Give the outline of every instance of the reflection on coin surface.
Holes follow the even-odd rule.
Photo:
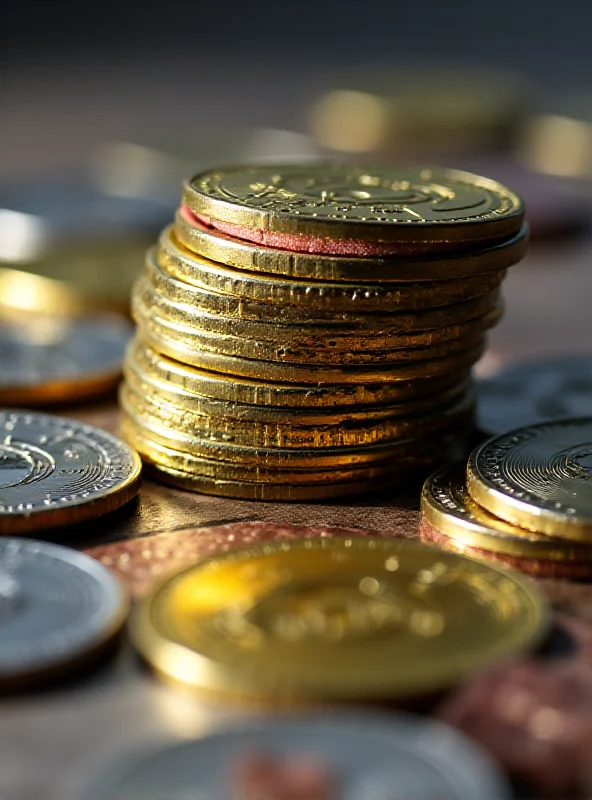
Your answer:
[[[23,533],[91,519],[120,507],[138,493],[141,466],[138,455],[126,444],[106,432],[87,424],[64,418],[18,410],[0,411],[0,533]]]
[[[241,227],[243,235],[236,238],[249,238],[248,230],[258,229],[260,240],[268,232],[317,237],[380,242],[407,241],[459,241],[492,240],[517,233],[523,221],[523,204],[515,194],[496,182],[469,173],[413,167],[382,167],[365,169],[344,163],[329,164],[246,166],[201,173],[185,184],[183,201],[199,217],[211,221],[214,227],[224,230],[218,223]],[[285,249],[300,249],[294,245]]]
[[[473,499],[496,516],[532,531],[592,542],[592,417],[582,417],[528,426],[488,440],[474,451],[469,461],[467,475],[467,487]]]
[[[0,682],[2,686],[28,683],[75,665],[112,640],[123,624],[127,611],[127,599],[119,581],[106,568],[90,557],[66,547],[25,539],[0,539]]]
[[[123,318],[107,315],[101,317],[84,317],[71,319],[52,317],[28,317],[22,321],[0,322],[0,402],[4,404],[25,404],[72,401],[100,394],[115,387],[119,381],[124,352],[133,334],[133,327]]]
[[[501,800],[511,797],[505,781],[482,752],[455,730],[443,724],[400,715],[389,718],[378,715],[359,715],[325,717],[301,716],[288,720],[256,721],[232,730],[216,732],[200,740],[183,742],[130,759],[118,768],[110,766],[107,774],[97,775],[94,786],[82,794],[82,800],[160,800],[164,798],[224,800],[232,796],[248,797],[240,791],[234,795],[244,759],[255,753],[279,761],[316,764],[332,777],[331,784],[337,784],[338,797],[348,800],[408,800],[412,798],[437,798],[443,800]]]
[[[592,356],[586,357],[568,357],[515,364],[488,379],[477,382],[478,398],[478,423],[481,429],[489,433],[501,433],[514,428],[560,418],[592,415]]]
[[[304,700],[341,700],[407,697],[441,689],[488,665],[530,647],[546,629],[547,607],[536,589],[517,575],[409,541],[362,538],[276,543],[213,557],[168,579],[137,610],[131,632],[136,648],[164,679],[236,699],[268,699],[277,703]]]

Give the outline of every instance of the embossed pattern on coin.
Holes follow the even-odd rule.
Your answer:
[[[107,774],[98,775],[87,793],[82,792],[82,800],[121,800],[129,798],[156,800],[165,797],[225,800],[230,797],[264,797],[259,793],[234,794],[239,767],[248,754],[256,753],[293,764],[292,771],[296,771],[309,761],[335,778],[340,797],[373,800],[409,800],[413,798],[436,798],[444,800],[506,800],[511,796],[504,780],[482,752],[457,732],[441,723],[401,715],[387,720],[383,715],[338,715],[332,717],[304,716],[294,719],[255,721],[230,730],[217,732],[198,740],[174,744],[110,767]],[[336,797],[332,779],[330,793],[321,795],[327,800]],[[313,796],[299,792],[298,797]]]
[[[18,322],[0,322],[0,401],[4,404],[22,404],[74,401],[113,389],[119,381],[124,352],[133,334],[133,327],[124,319],[114,316],[73,318],[35,317]]]
[[[524,206],[516,195],[496,182],[467,173],[411,167],[384,167],[369,169],[336,163],[332,164],[242,167],[203,173],[193,178],[184,186],[184,202],[199,216],[245,228],[339,239],[377,239],[382,242],[402,239],[420,241],[493,239],[514,234],[521,228]]]
[[[113,436],[92,426],[64,418],[18,410],[0,411],[0,533],[24,533],[54,526],[87,520],[116,509],[132,498],[138,492],[141,467],[138,455],[127,445]]]
[[[75,665],[109,642],[123,625],[128,605],[123,588],[113,574],[91,557],[62,546],[32,540],[7,538],[0,541],[0,684],[3,688],[32,682]]]
[[[188,686],[240,698],[272,699],[277,702],[307,699],[328,700],[411,696],[443,688],[479,668],[531,646],[546,629],[546,606],[536,590],[522,578],[458,556],[400,540],[351,538],[270,544],[209,559],[165,581],[137,611],[131,631],[135,645],[161,676]]]
[[[567,357],[516,364],[487,379],[477,382],[478,398],[478,423],[483,431],[493,434],[502,433],[510,429],[565,417],[575,417],[592,415],[592,356],[586,357]]]
[[[474,451],[468,464],[467,487],[474,500],[493,514],[512,523],[533,531],[555,536],[592,541],[592,417],[582,417],[528,426],[488,440]]]

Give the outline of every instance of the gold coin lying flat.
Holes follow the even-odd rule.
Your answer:
[[[177,212],[174,228],[174,237],[185,247],[203,258],[239,269],[257,273],[279,274],[295,278],[331,281],[413,281],[454,279],[508,268],[520,261],[526,253],[528,241],[528,230],[525,226],[507,242],[490,247],[437,258],[430,257],[398,259],[391,257],[356,257],[334,256],[295,252],[253,243],[232,237],[201,224],[195,219],[190,221],[182,210]]]
[[[15,314],[17,320],[22,318],[24,314],[29,314],[32,318],[39,314],[71,317],[89,312],[89,304],[85,297],[74,289],[70,284],[24,271],[7,268],[0,268],[0,312],[3,319],[12,319]]]
[[[421,505],[422,516],[442,534],[462,546],[523,558],[565,561],[592,560],[592,548],[528,531],[506,522],[492,515],[472,500],[465,487],[466,468],[463,464],[441,469],[428,478],[422,490]]]
[[[398,348],[386,351],[376,350],[335,351],[331,349],[300,348],[289,343],[278,343],[273,340],[273,329],[270,325],[267,340],[246,338],[236,334],[233,325],[225,332],[204,329],[201,325],[201,317],[190,308],[176,306],[157,296],[141,282],[135,288],[132,298],[132,314],[134,319],[155,332],[163,331],[165,336],[192,350],[207,351],[214,354],[285,364],[338,367],[371,368],[375,365],[387,367],[392,364],[410,363],[447,357],[484,346],[484,328],[479,325],[463,338],[453,339],[428,346],[412,348]]]
[[[137,453],[117,438],[92,426],[72,420],[28,411],[6,410],[0,412],[0,534],[20,534],[85,521],[117,509],[138,493],[141,465]]]
[[[217,314],[227,318],[276,324],[280,326],[291,324],[305,329],[309,326],[342,332],[350,331],[354,335],[370,331],[374,334],[387,336],[416,331],[424,331],[467,322],[483,316],[494,310],[500,302],[500,289],[496,288],[477,297],[461,302],[430,308],[391,312],[382,314],[361,312],[357,307],[338,312],[334,309],[310,309],[306,306],[288,305],[278,306],[266,299],[261,301],[207,290],[176,279],[160,267],[156,258],[156,249],[147,253],[145,275],[156,293],[172,302],[183,304],[193,307],[197,313]]]
[[[536,587],[521,576],[413,542],[360,537],[270,543],[210,558],[166,580],[135,612],[130,631],[135,647],[161,677],[192,688],[242,700],[267,700],[279,703],[401,698],[434,692],[461,681],[477,671],[530,648],[539,641],[548,626],[548,607]]]
[[[393,442],[346,447],[327,447],[320,449],[303,449],[270,447],[266,448],[200,439],[167,426],[152,418],[137,414],[132,407],[126,405],[122,431],[125,438],[147,456],[146,447],[159,448],[159,452],[169,451],[173,454],[169,463],[171,467],[192,473],[195,459],[206,459],[232,464],[255,465],[272,470],[318,470],[328,467],[363,465],[392,461],[395,465],[402,461],[441,464],[454,451],[462,451],[469,430],[468,426],[447,431],[422,439],[406,439]],[[163,455],[150,459],[157,463],[167,463]]]
[[[505,275],[505,270],[493,271],[451,280],[411,283],[372,283],[358,284],[304,280],[260,273],[249,273],[209,261],[192,253],[181,245],[174,242],[168,229],[160,239],[156,260],[162,269],[182,281],[212,292],[284,306],[298,306],[309,314],[315,311],[349,312],[354,311],[380,313],[430,308],[462,302],[485,294],[499,287]]]
[[[264,381],[277,381],[316,385],[353,384],[368,384],[384,382],[396,382],[439,375],[448,370],[457,371],[468,368],[478,361],[484,351],[484,340],[475,348],[442,358],[409,363],[377,365],[377,367],[310,365],[276,362],[256,359],[246,354],[253,354],[247,345],[241,351],[244,355],[230,355],[220,352],[216,342],[218,337],[212,336],[209,341],[214,350],[202,349],[189,334],[161,318],[150,317],[148,309],[138,309],[137,303],[134,308],[134,315],[140,335],[152,348],[182,363],[212,371]],[[238,340],[233,340],[232,345],[237,344]]]
[[[532,531],[553,536],[592,542],[592,417],[582,417],[528,426],[491,439],[476,449],[471,456],[467,471],[467,487],[472,498],[491,513],[509,522]]]
[[[396,403],[414,403],[439,396],[459,385],[468,378],[470,366],[466,358],[453,359],[456,363],[446,362],[441,370],[438,366],[430,376],[430,370],[416,378],[409,376],[395,383],[353,384],[329,385],[325,386],[245,379],[241,377],[199,369],[185,364],[182,357],[175,359],[164,354],[156,347],[151,347],[144,337],[139,336],[132,342],[127,354],[127,362],[140,373],[159,380],[168,382],[193,394],[220,401],[278,409],[304,409],[308,412],[324,413],[331,409],[351,409],[360,406],[378,405]]]
[[[124,372],[127,382],[140,395],[157,403],[161,401],[192,414],[259,426],[284,426],[288,418],[293,425],[307,428],[343,425],[375,424],[380,421],[405,416],[436,413],[439,408],[446,407],[467,392],[472,383],[467,379],[462,380],[452,388],[444,389],[430,396],[381,406],[351,406],[338,409],[331,408],[293,408],[288,412],[284,406],[258,405],[226,399],[212,398],[190,390],[162,374],[143,371],[130,349]]]
[[[215,335],[222,343],[226,337],[237,337],[243,342],[251,342],[261,358],[288,360],[305,363],[367,363],[375,357],[383,361],[417,357],[437,357],[433,349],[439,346],[445,351],[447,344],[479,334],[495,325],[503,315],[501,305],[482,317],[444,328],[406,333],[384,334],[371,328],[366,331],[342,332],[337,326],[284,324],[274,322],[246,320],[206,312],[191,305],[172,301],[154,289],[147,279],[142,278],[135,284],[132,294],[132,306],[147,307],[155,314],[188,330],[197,330],[207,336]],[[274,355],[264,356],[266,348]],[[396,355],[390,351],[405,351]],[[416,353],[419,347],[423,353]]]
[[[523,223],[524,211],[522,201],[511,191],[497,182],[468,173],[411,166],[365,168],[346,163],[300,165],[258,165],[216,170],[199,174],[184,185],[183,202],[198,216],[246,228],[306,236],[379,242],[447,242],[464,243],[508,238],[518,233]]]
[[[456,398],[448,407],[443,405],[428,415],[395,416],[374,422],[364,421],[354,424],[350,421],[341,424],[305,427],[286,414],[283,423],[263,423],[245,422],[222,415],[218,416],[200,415],[179,407],[160,396],[149,396],[129,376],[120,391],[120,401],[124,409],[128,409],[143,420],[149,420],[197,439],[251,447],[318,448],[367,445],[412,438],[420,438],[457,425],[467,424],[474,414],[474,397],[470,391]]]
[[[74,402],[99,396],[115,389],[120,381],[124,352],[133,334],[133,328],[127,320],[113,315],[71,318],[64,316],[27,315],[19,319],[12,317],[10,321],[0,322],[0,403],[4,405],[46,405],[54,403]]]

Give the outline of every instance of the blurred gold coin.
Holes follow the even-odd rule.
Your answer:
[[[70,284],[20,270],[0,267],[0,314],[3,320],[14,318],[21,321],[26,314],[32,319],[37,315],[61,317],[60,316],[72,317],[89,312],[90,302]]]
[[[470,367],[466,358],[455,359],[455,363],[447,363],[433,375],[429,373],[419,378],[408,377],[396,383],[350,384],[319,386],[303,384],[291,384],[281,380],[277,382],[244,379],[238,376],[204,370],[187,365],[180,359],[170,357],[153,347],[142,336],[137,336],[128,351],[127,362],[140,372],[161,381],[165,381],[196,395],[225,402],[248,404],[268,409],[304,409],[308,412],[324,413],[329,409],[351,409],[358,405],[362,406],[413,402],[439,396],[467,379]]]
[[[193,220],[189,221],[182,211],[178,210],[172,235],[182,245],[201,257],[239,269],[257,273],[278,274],[294,278],[333,281],[361,281],[365,282],[394,281],[398,282],[454,279],[508,268],[523,258],[526,252],[528,241],[528,230],[525,225],[510,241],[490,247],[442,256],[438,258],[431,257],[398,259],[391,257],[351,257],[309,254],[285,250],[254,243],[231,237]],[[171,233],[163,235],[165,240]]]
[[[518,233],[523,224],[524,208],[518,196],[497,182],[468,173],[417,166],[362,168],[345,162],[301,165],[243,166],[204,172],[184,184],[183,203],[203,222],[232,235],[287,249],[345,254],[346,247],[338,242],[355,242],[355,255],[382,255],[399,251],[401,243],[429,243],[449,249],[451,244],[464,245],[510,238]],[[309,238],[317,241],[293,240],[293,236]]]
[[[307,305],[278,305],[268,300],[258,300],[210,291],[175,278],[158,265],[154,249],[147,254],[145,276],[156,293],[172,302],[193,306],[197,313],[218,314],[227,318],[273,323],[278,325],[295,324],[303,328],[320,327],[329,331],[351,331],[354,336],[371,330],[376,335],[390,335],[435,329],[463,323],[480,317],[495,309],[500,304],[500,289],[496,288],[471,299],[447,305],[412,310],[380,313],[368,313],[351,307],[344,311],[309,309]]]
[[[273,424],[238,420],[224,413],[214,416],[197,414],[164,399],[162,395],[148,395],[129,375],[120,391],[120,400],[123,407],[143,420],[149,420],[197,439],[262,448],[275,447],[300,449],[366,445],[412,438],[420,438],[457,425],[467,425],[474,412],[474,395],[467,389],[448,404],[441,403],[431,414],[397,416],[376,421],[362,420],[355,423],[351,420],[331,425],[316,425],[306,426],[290,415],[285,417],[284,421]]]
[[[168,579],[135,610],[130,633],[135,647],[161,677],[192,688],[240,700],[266,700],[282,703],[402,698],[441,690],[495,663],[529,649],[540,640],[548,625],[547,605],[536,587],[521,576],[409,541],[366,538],[359,537],[270,543],[208,559]]]
[[[271,303],[277,306],[299,306],[303,316],[310,316],[313,311],[352,312],[375,312],[380,313],[430,308],[457,303],[481,296],[497,288],[505,276],[505,270],[492,271],[453,280],[413,283],[396,283],[354,284],[292,279],[260,273],[249,273],[209,261],[192,253],[181,245],[174,242],[168,231],[161,238],[157,254],[157,260],[162,269],[182,281],[215,293]]]
[[[414,347],[398,347],[388,350],[338,349],[326,346],[321,348],[297,346],[288,341],[274,341],[273,334],[275,327],[270,325],[265,339],[256,337],[250,338],[241,335],[240,325],[236,328],[232,319],[227,329],[214,318],[214,325],[202,326],[202,314],[196,314],[192,308],[170,303],[153,292],[147,283],[141,282],[135,286],[132,298],[132,313],[135,320],[156,331],[163,330],[166,336],[194,350],[202,350],[212,353],[289,365],[322,365],[357,368],[417,362],[442,358],[467,351],[483,345],[485,329],[491,326],[488,320],[484,322],[477,321],[462,338],[452,338],[438,343]]]
[[[532,532],[506,522],[488,512],[472,500],[465,486],[466,467],[462,464],[441,469],[428,478],[422,490],[421,513],[423,518],[458,547],[478,548],[487,551],[524,558],[559,561],[571,561],[592,560],[592,548]]]
[[[421,378],[429,378],[450,370],[457,372],[470,367],[478,361],[484,351],[484,341],[473,348],[443,358],[398,364],[385,364],[374,367],[347,366],[307,365],[257,360],[247,346],[241,352],[248,352],[250,356],[230,355],[202,348],[197,341],[175,324],[156,317],[147,310],[135,304],[134,315],[140,335],[152,348],[184,364],[233,376],[245,377],[264,381],[309,384],[313,385],[366,384],[406,381]],[[221,342],[216,343],[218,337],[211,336],[211,344],[219,351]],[[232,344],[241,340],[235,339]]]

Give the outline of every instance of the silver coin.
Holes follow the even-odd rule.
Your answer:
[[[502,433],[512,429],[566,417],[592,416],[592,357],[571,357],[529,362],[515,365],[486,380],[477,382],[478,404],[477,420],[480,428],[487,433]]]
[[[133,326],[126,319],[112,315],[76,319],[51,317],[34,317],[24,322],[0,321],[0,402],[8,394],[11,402],[22,402],[14,398],[21,392],[30,392],[23,402],[31,403],[30,390],[37,389],[40,402],[45,402],[56,393],[59,399],[79,399],[82,389],[84,394],[93,393],[93,385],[101,382],[117,384],[125,351],[133,335]]]
[[[63,546],[26,539],[7,538],[0,541],[0,685],[30,682],[72,665],[112,639],[123,625],[128,607],[126,595],[116,577],[92,557]]]
[[[264,721],[175,745],[131,759],[100,776],[83,796],[84,800],[181,800],[225,800],[233,795],[231,781],[241,760],[252,753],[261,754],[280,760],[292,757],[322,764],[336,780],[341,800],[409,800],[414,797],[435,800],[500,800],[511,797],[504,780],[481,751],[457,732],[441,723],[401,715],[393,718],[370,715],[325,717],[297,717],[290,720]]]
[[[126,444],[110,434],[87,424],[65,418],[18,410],[0,411],[0,534],[23,533],[53,526],[88,520],[119,507],[138,493],[141,465],[137,453]]]

